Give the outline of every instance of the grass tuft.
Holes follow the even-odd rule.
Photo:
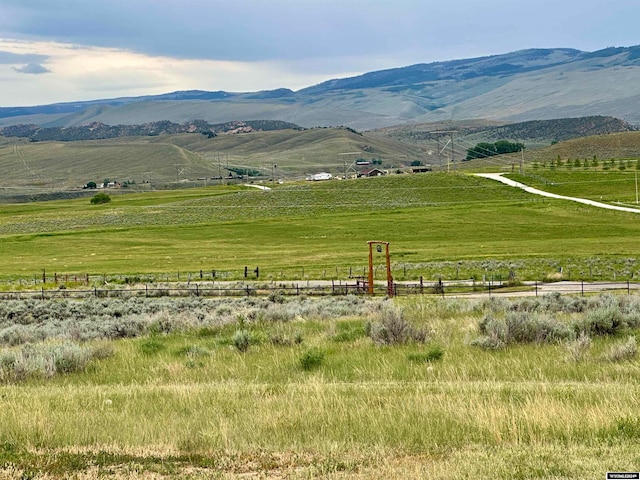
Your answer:
[[[325,353],[320,349],[316,347],[312,347],[305,350],[299,357],[298,362],[301,368],[306,371],[310,371],[319,368],[322,364],[325,357]]]
[[[431,345],[424,351],[411,352],[407,354],[407,358],[410,362],[419,363],[425,363],[437,361],[441,360],[444,355],[444,350],[442,346],[438,344]]]

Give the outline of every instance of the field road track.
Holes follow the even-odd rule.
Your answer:
[[[265,296],[276,294],[291,296],[306,295],[367,295],[365,284],[354,279],[344,280],[319,280],[267,282],[251,281],[244,282],[230,281],[171,283],[148,285],[124,285],[119,288],[110,287],[104,288],[81,287],[77,290],[67,289],[37,289],[13,291],[0,290],[0,300],[31,298],[37,300],[60,298],[66,299],[96,297],[105,298],[109,297],[120,298],[124,296],[213,297]],[[431,281],[420,283],[403,281],[395,283],[395,294],[399,296],[418,295],[424,294],[429,297],[465,298],[510,297],[535,297],[553,294],[568,295],[577,295],[611,293],[634,295],[640,294],[640,283],[628,281],[608,282],[561,281],[548,283],[532,281],[526,281],[518,286],[509,288],[498,283],[479,283],[472,280],[457,280],[438,282]],[[386,282],[375,281],[375,296],[382,297],[387,295]],[[436,283],[440,286],[439,291],[435,291]]]
[[[520,188],[529,193],[546,197],[577,202],[588,205],[606,209],[640,214],[640,209],[635,208],[612,205],[582,198],[559,195],[537,189],[515,181],[503,177],[501,173],[487,173],[485,174],[473,174],[476,176],[498,181],[510,186]]]

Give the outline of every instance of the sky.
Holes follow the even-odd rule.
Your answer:
[[[296,90],[335,78],[344,78],[372,71],[418,64],[500,54],[530,48],[573,48],[589,52],[613,46],[640,45],[637,22],[640,17],[640,0],[223,0],[0,0],[0,107],[42,105],[51,103],[167,93],[182,90],[245,92],[284,88]]]

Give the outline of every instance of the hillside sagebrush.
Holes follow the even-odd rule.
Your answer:
[[[407,321],[403,309],[391,306],[383,309],[379,315],[379,320],[370,324],[366,329],[369,333],[370,338],[377,344],[384,345],[391,345],[404,344],[413,341],[423,343],[427,340],[427,334],[425,330],[416,328]]]
[[[614,362],[618,362],[630,360],[636,357],[638,349],[635,336],[630,336],[624,341],[615,343],[605,355],[605,359]]]
[[[571,341],[566,342],[565,345],[568,357],[572,361],[577,362],[581,362],[586,359],[590,349],[592,341],[590,337],[586,333],[582,332],[577,338]]]
[[[246,352],[250,345],[250,336],[248,331],[243,329],[238,329],[240,330],[236,330],[233,336],[232,341],[237,350],[241,352]]]

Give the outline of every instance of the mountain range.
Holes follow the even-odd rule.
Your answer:
[[[397,125],[470,119],[484,119],[502,122],[514,122],[600,115],[616,117],[640,126],[640,46],[612,47],[593,52],[562,48],[552,49],[531,49],[484,57],[415,65],[367,73],[356,77],[330,80],[298,91],[284,89],[244,93],[196,91],[182,91],[160,95],[73,102],[31,107],[0,108],[0,125],[34,124],[43,127],[71,127],[95,123],[110,125],[134,125],[160,121],[169,121],[181,124],[197,119],[212,123],[257,119],[285,121],[302,127],[345,126],[359,130],[366,130]]]

